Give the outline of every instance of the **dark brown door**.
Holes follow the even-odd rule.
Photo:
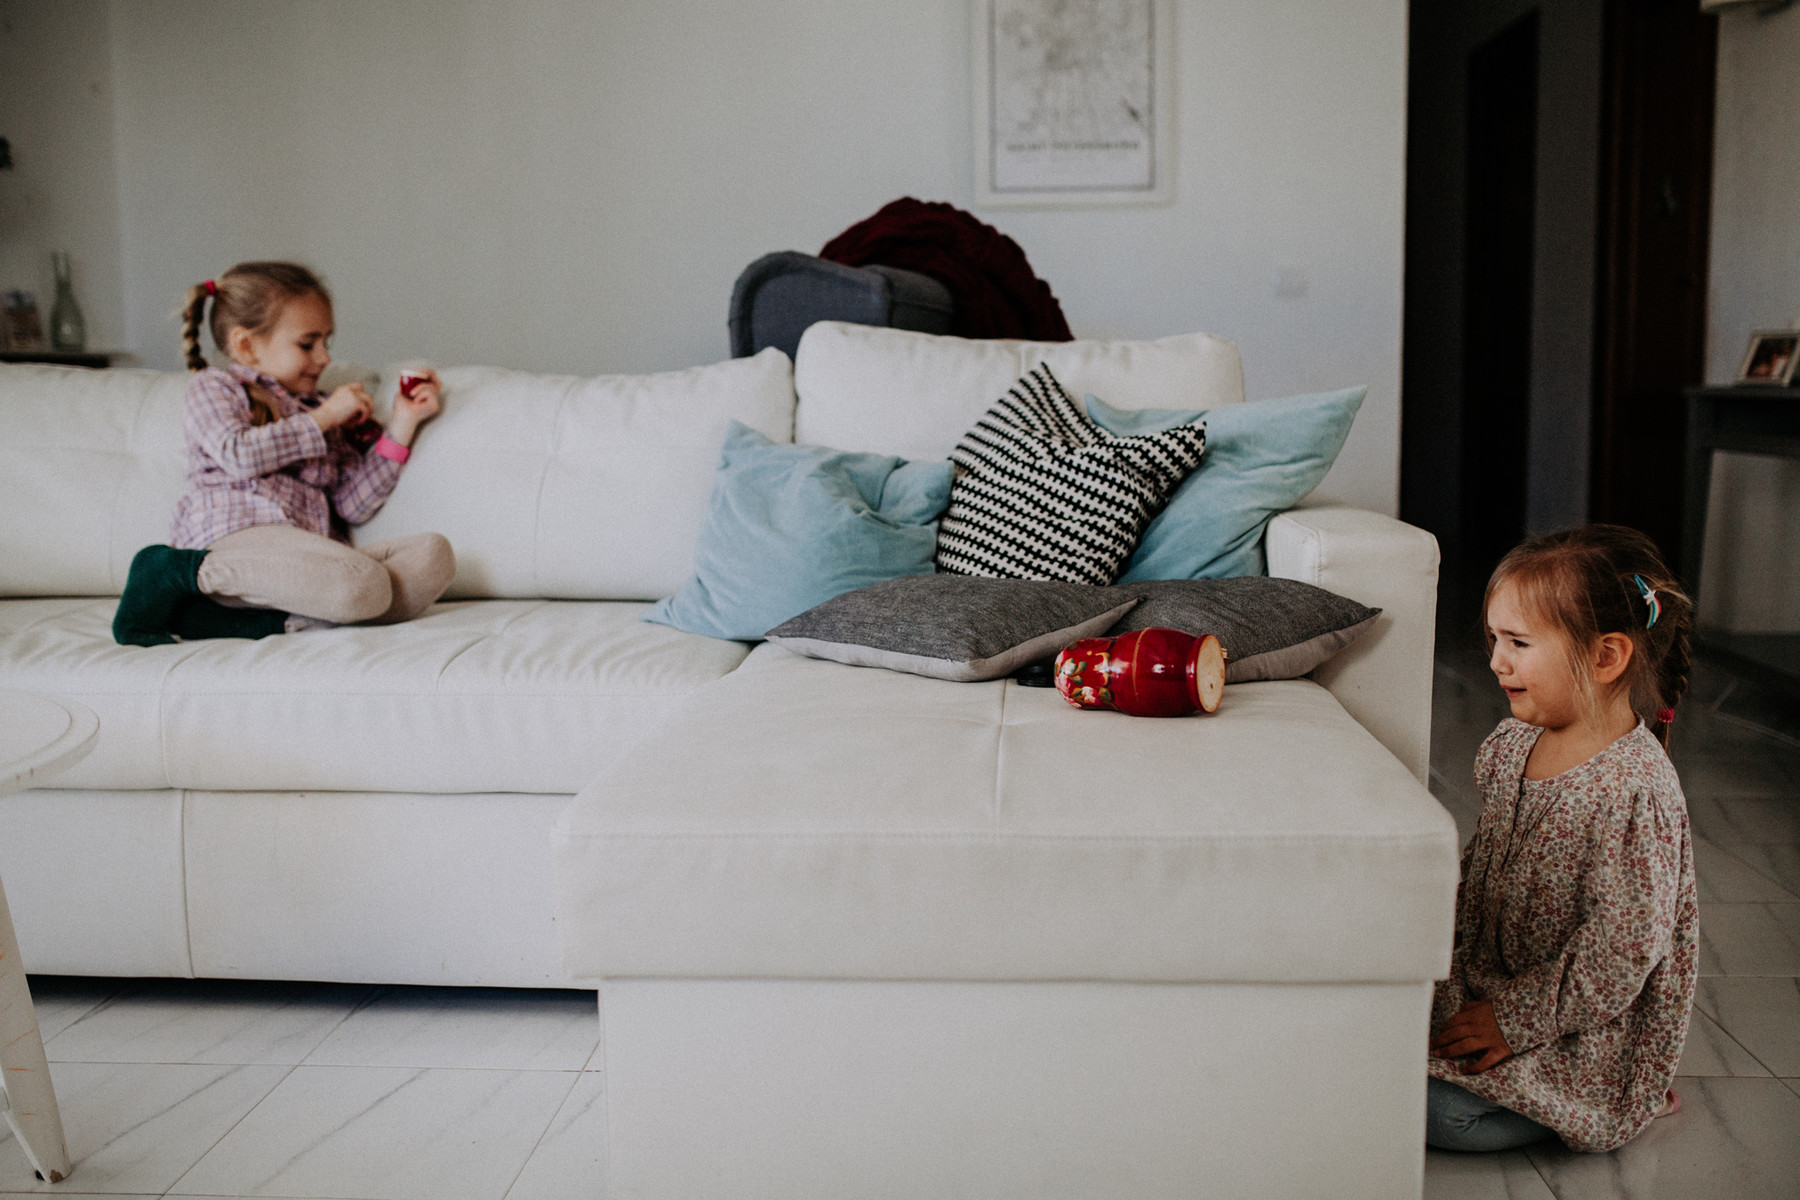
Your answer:
[[[1591,518],[1636,527],[1654,538],[1672,562],[1679,559],[1686,418],[1681,388],[1701,382],[1703,368],[1717,18],[1699,13],[1697,0],[1608,0],[1602,78],[1602,140],[1592,435]]]
[[[1469,56],[1466,181],[1460,538],[1463,554],[1486,566],[1523,537],[1526,519],[1538,106],[1539,17],[1534,10],[1476,48]]]

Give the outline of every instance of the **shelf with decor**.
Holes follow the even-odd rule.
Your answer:
[[[0,363],[18,363],[60,365],[101,369],[110,367],[114,355],[110,352],[66,352],[47,350],[0,350]]]
[[[1685,588],[1704,606],[1699,591],[1713,459],[1717,450],[1800,460],[1800,388],[1761,384],[1687,388],[1688,412],[1686,491],[1681,571]],[[1800,694],[1800,632],[1737,633],[1700,625],[1694,639],[1709,655],[1768,685]]]

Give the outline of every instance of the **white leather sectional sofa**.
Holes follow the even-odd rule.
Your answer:
[[[686,579],[728,419],[774,439],[936,458],[1023,372],[1044,360],[1068,387],[1123,407],[1204,407],[1243,400],[1236,349],[1204,334],[1151,342],[985,343],[827,323],[809,330],[793,367],[777,352],[667,375],[580,380],[477,368],[445,369],[446,413],[424,431],[398,490],[361,538],[435,528],[455,544],[460,572],[446,602],[407,625],[144,648],[115,646],[109,620],[132,553],[163,537],[183,476],[179,411],[186,375],[0,366],[0,685],[79,699],[101,716],[98,749],[50,788],[0,800],[0,863],[26,963],[36,972],[599,988],[608,1096],[609,1172],[615,1194],[637,1196],[1417,1196],[1429,983],[1447,967],[1457,866],[1454,824],[1425,790],[1437,549],[1430,536],[1386,517],[1329,504],[1304,505],[1269,524],[1268,567],[1383,609],[1374,631],[1305,680],[1233,686],[1215,716],[1159,721],[1072,710],[1050,690],[936,681],[697,637],[636,619]]]

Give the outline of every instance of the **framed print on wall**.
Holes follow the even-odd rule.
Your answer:
[[[1173,0],[974,0],[974,107],[977,206],[1032,207],[1159,204],[1173,201],[1174,94]]]

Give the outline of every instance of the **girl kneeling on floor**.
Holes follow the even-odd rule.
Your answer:
[[[1474,769],[1484,803],[1476,831],[1463,855],[1450,975],[1436,987],[1428,1065],[1427,1143],[1446,1150],[1499,1150],[1555,1135],[1577,1151],[1610,1151],[1680,1105],[1670,1088],[1686,1035],[1696,980],[1698,933],[1695,877],[1685,799],[1665,748],[1688,670],[1691,606],[1647,537],[1626,527],[1595,525],[1530,540],[1505,556],[1488,584],[1484,607],[1491,666],[1513,712],[1481,746]]]
[[[439,381],[431,371],[397,400],[385,432],[372,422],[372,399],[360,382],[320,395],[316,385],[329,362],[333,322],[331,298],[317,275],[293,263],[251,261],[190,289],[184,311],[184,350],[192,378],[182,416],[188,456],[188,489],[175,510],[170,545],[148,546],[134,558],[113,627],[120,644],[149,645],[204,637],[252,637],[335,624],[402,622],[420,614],[442,594],[455,573],[454,555],[446,538],[425,532],[353,549],[348,529],[371,518],[395,487],[419,426],[440,410]],[[199,346],[199,328],[210,300],[212,340],[231,362],[225,369],[209,368]]]

